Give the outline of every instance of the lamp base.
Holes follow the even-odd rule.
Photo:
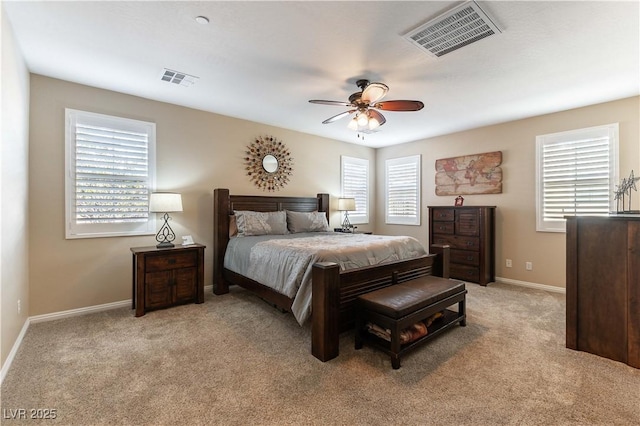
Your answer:
[[[172,248],[176,246],[172,243],[168,242],[162,242],[156,245],[157,248]]]

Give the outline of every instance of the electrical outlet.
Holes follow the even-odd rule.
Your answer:
[[[18,300],[17,303],[17,309],[19,315],[21,312],[21,300]]]
[[[506,267],[511,268],[512,266],[512,260],[510,259],[506,259]]]
[[[525,266],[526,270],[532,271],[531,270],[533,269],[532,262],[526,262]]]

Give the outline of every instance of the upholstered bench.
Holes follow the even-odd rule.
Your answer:
[[[361,349],[364,341],[372,344],[390,354],[393,369],[400,368],[400,357],[408,351],[432,339],[457,323],[466,326],[466,291],[464,282],[432,276],[425,276],[397,284],[362,295],[357,298],[357,307],[355,349]],[[412,333],[421,336],[401,344],[401,333],[405,338]],[[445,309],[457,303],[457,312]],[[369,332],[373,328],[374,333]]]

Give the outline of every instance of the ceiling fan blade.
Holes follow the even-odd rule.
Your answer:
[[[409,100],[392,100],[376,103],[373,107],[383,110],[390,111],[417,111],[423,109],[424,105],[421,101]]]
[[[368,114],[369,112],[369,117],[374,119],[378,121],[379,125],[379,126],[383,125],[386,121],[385,117],[379,112],[375,110],[371,109],[369,109]]]
[[[323,121],[322,124],[328,124],[336,121],[351,114],[355,112],[357,110],[349,110],[336,115],[329,118]]]
[[[351,103],[346,102],[342,101],[319,100],[309,100],[310,103],[319,104],[329,105],[342,106],[352,106]]]
[[[361,100],[371,105],[383,98],[387,93],[389,89],[388,86],[382,83],[369,83],[362,92]]]

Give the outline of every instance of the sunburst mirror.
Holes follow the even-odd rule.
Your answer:
[[[247,174],[252,182],[259,188],[265,191],[276,191],[281,189],[287,184],[292,173],[293,158],[292,158],[289,150],[283,142],[272,136],[259,136],[248,146],[246,152],[245,163]]]

